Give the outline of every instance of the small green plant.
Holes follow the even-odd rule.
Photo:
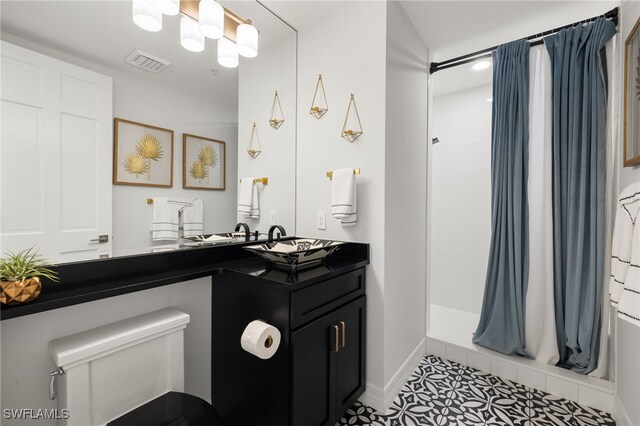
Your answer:
[[[45,277],[53,281],[59,281],[57,272],[48,268],[51,264],[39,256],[37,251],[32,248],[20,251],[16,254],[9,252],[5,252],[6,258],[0,259],[0,281],[22,281],[29,278],[40,277]]]

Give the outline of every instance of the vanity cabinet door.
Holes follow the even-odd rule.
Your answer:
[[[329,313],[292,334],[292,375],[292,426],[316,426],[333,425],[353,404],[365,389],[365,375],[366,297],[363,296]]]
[[[292,426],[321,426],[334,424],[335,410],[335,380],[331,379],[335,371],[335,353],[338,328],[335,316],[329,314],[292,333],[291,342],[291,373],[292,387],[291,391],[292,411]]]
[[[336,311],[335,315],[340,332],[339,341],[339,350],[335,354],[336,361],[335,392],[335,399],[337,416],[343,415],[364,391],[366,384],[365,375],[366,363],[366,296],[363,296]]]

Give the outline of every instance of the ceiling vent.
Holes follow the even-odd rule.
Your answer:
[[[149,72],[156,74],[163,70],[172,64],[171,62],[148,53],[135,48],[130,54],[125,57],[125,61],[129,64],[142,69]]]

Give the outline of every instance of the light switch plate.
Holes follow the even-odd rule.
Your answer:
[[[319,211],[317,217],[317,229],[321,230],[325,230],[326,228],[326,215],[325,211]]]
[[[269,213],[269,225],[276,225],[277,223],[277,215],[275,210],[271,210]]]

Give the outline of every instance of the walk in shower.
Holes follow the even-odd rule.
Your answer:
[[[491,196],[490,177],[491,155],[491,113],[492,103],[491,68],[474,69],[473,63],[433,74],[434,89],[433,108],[433,139],[437,138],[431,149],[431,277],[430,336],[471,348],[471,337],[478,323],[482,302],[490,241],[490,225]]]

